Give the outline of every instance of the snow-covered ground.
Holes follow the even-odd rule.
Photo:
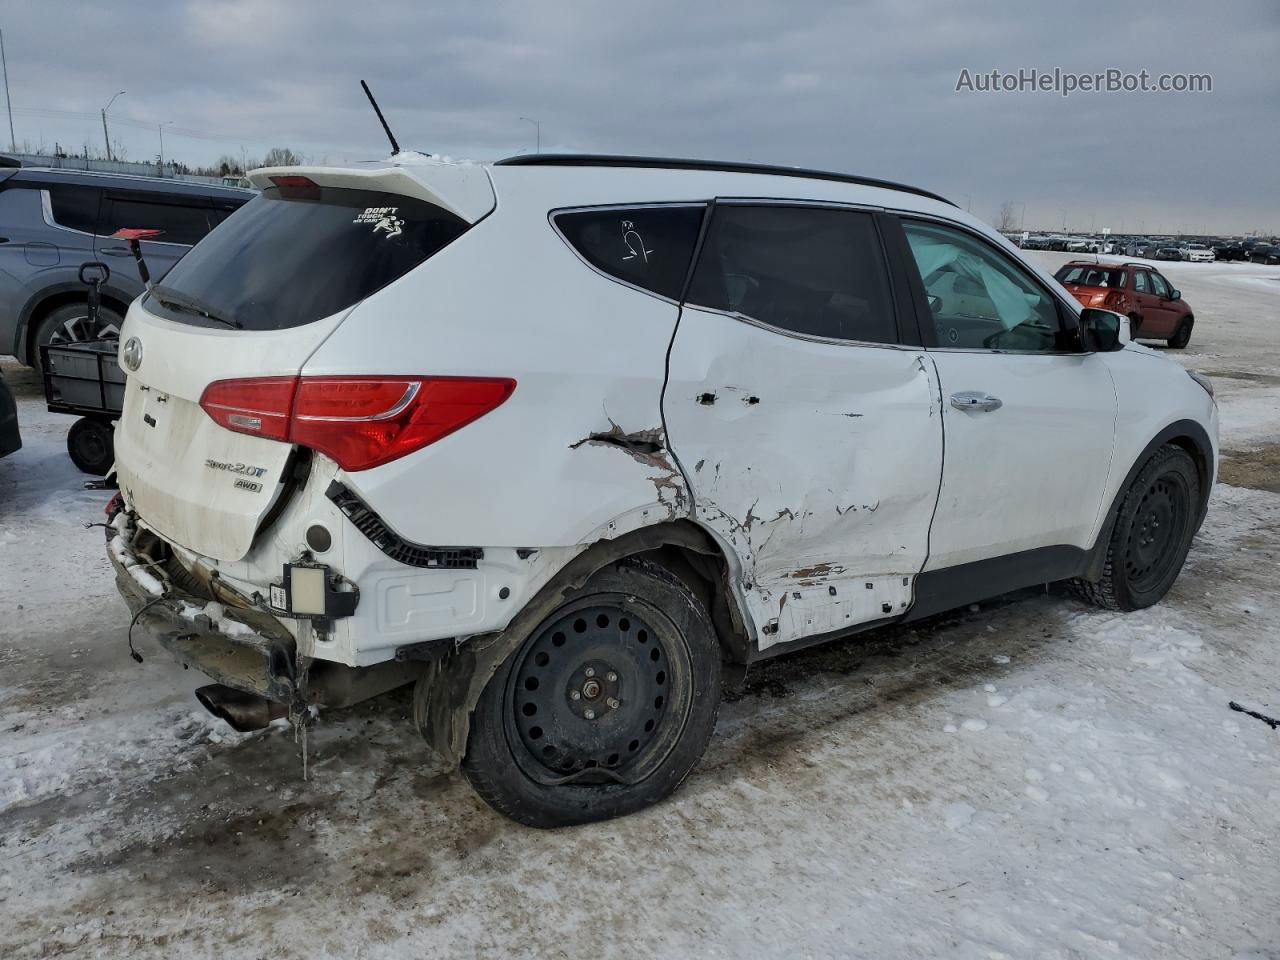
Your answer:
[[[1280,497],[1274,470],[1280,422],[1280,268],[1161,264],[1197,312],[1192,348],[1175,358],[1214,375],[1220,394],[1228,477],[1251,486],[1220,485],[1184,573],[1165,603],[1136,615],[1103,614],[1055,592],[1030,591],[907,629],[893,629],[753,667],[745,696],[726,704],[709,754],[674,799],[626,820],[548,833],[521,828],[492,814],[455,775],[430,768],[399,694],[324,719],[311,737],[313,779],[302,782],[298,749],[287,728],[239,736],[203,713],[189,695],[202,681],[157,653],[138,666],[126,655],[126,608],[114,595],[97,523],[108,494],[84,490],[62,447],[69,418],[45,414],[34,377],[5,360],[4,373],[19,391],[25,450],[0,462],[0,957],[617,957],[1280,958],[1280,732],[1227,707],[1233,699],[1271,716],[1280,715]]]

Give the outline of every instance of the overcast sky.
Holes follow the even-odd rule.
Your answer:
[[[211,162],[224,153],[259,157],[272,145],[290,146],[315,161],[385,156],[387,146],[357,83],[368,79],[403,146],[460,157],[488,159],[534,149],[534,127],[520,116],[541,120],[543,151],[639,153],[795,164],[862,173],[919,184],[942,193],[991,222],[1003,201],[1024,203],[1026,227],[1166,231],[1280,231],[1280,8],[1276,0],[1119,3],[826,2],[822,0],[610,3],[299,0],[14,1],[1,11],[17,142],[103,145],[99,110],[117,90],[111,134],[134,160],[155,158],[160,143],[154,126],[164,120],[166,154],[191,163]],[[959,72],[1017,71],[1019,67],[1086,73],[1112,69],[1211,74],[1211,93],[956,93]]]

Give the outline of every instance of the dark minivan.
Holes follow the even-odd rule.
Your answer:
[[[129,303],[144,289],[127,244],[110,236],[121,228],[143,228],[163,231],[155,240],[142,240],[142,251],[153,279],[158,279],[210,230],[255,195],[252,190],[166,179],[44,168],[0,168],[0,354],[13,353],[23,364],[39,365],[39,346],[54,341],[79,341],[116,333]],[[107,264],[111,275],[101,288],[102,306],[97,329],[88,330],[86,289],[78,277],[81,263],[97,260]]]

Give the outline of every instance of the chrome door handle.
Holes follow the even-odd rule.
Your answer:
[[[1002,401],[998,398],[986,394],[979,391],[964,391],[950,395],[950,403],[954,408],[966,411],[987,412],[999,409],[1002,405]]]

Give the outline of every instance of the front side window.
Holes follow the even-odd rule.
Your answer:
[[[288,189],[271,187],[236,211],[178,262],[146,301],[148,308],[174,320],[204,326],[227,326],[251,330],[276,330],[304,325],[345,310],[413,269],[463,233],[469,224],[441,207],[406,196],[374,191],[319,187]]]
[[[1063,350],[1057,306],[1053,298],[1028,275],[993,248],[963,231],[935,224],[904,220],[903,227],[929,303],[938,346],[944,348],[1047,352]]]
[[[665,205],[598,209],[558,213],[553,221],[568,243],[593,267],[612,277],[672,299],[679,299],[705,211],[702,205]]]
[[[1167,299],[1170,294],[1170,288],[1165,279],[1158,273],[1152,272],[1150,275],[1152,291],[1156,296]]]
[[[896,343],[898,338],[886,267],[875,224],[870,214],[839,209],[726,204],[716,207],[687,296],[688,303],[741,315],[789,332],[832,339],[878,343]]]

